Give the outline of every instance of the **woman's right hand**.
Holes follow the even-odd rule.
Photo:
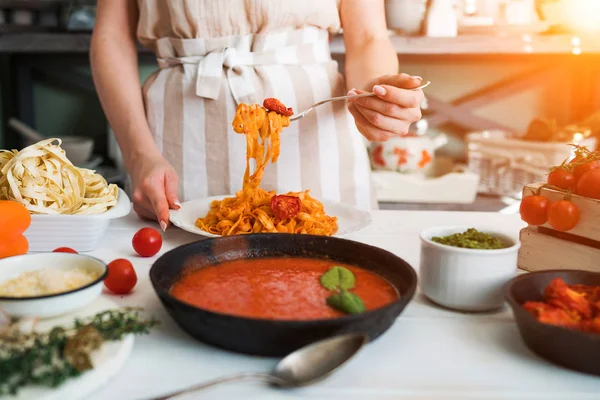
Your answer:
[[[167,228],[169,219],[169,209],[180,209],[180,204],[177,194],[178,190],[179,178],[174,168],[161,156],[154,157],[141,157],[134,162],[130,172],[133,188],[133,209],[141,218],[157,220],[164,232]]]

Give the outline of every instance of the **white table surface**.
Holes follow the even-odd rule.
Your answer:
[[[218,387],[180,398],[225,399],[478,399],[600,399],[600,378],[564,369],[539,358],[525,347],[509,310],[484,314],[466,314],[448,311],[432,305],[418,292],[391,329],[363,350],[341,370],[323,382],[307,388],[284,391],[253,383],[237,383]],[[137,336],[132,355],[120,373],[90,399],[145,399],[224,375],[245,371],[269,371],[277,360],[227,352],[196,341],[180,330],[165,312],[150,284],[148,274],[152,262],[165,251],[198,239],[195,235],[171,227],[165,234],[163,249],[153,258],[137,257],[131,247],[131,238],[138,229],[148,224],[131,216],[112,222],[102,248],[89,254],[107,261],[122,257],[132,260],[138,275],[138,283],[133,293],[124,297],[104,294],[123,306],[142,306],[163,322],[149,336]],[[516,236],[523,225],[518,216],[492,213],[394,211],[375,211],[373,215],[373,224],[349,238],[386,249],[403,258],[418,271],[420,250],[418,232],[425,227],[446,224],[460,224],[498,228]]]

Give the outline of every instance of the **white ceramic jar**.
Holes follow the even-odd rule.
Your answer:
[[[385,2],[387,27],[390,29],[399,30],[407,34],[416,34],[420,32],[426,9],[426,0],[386,0]]]
[[[425,296],[435,303],[444,307],[456,310],[474,312],[494,310],[503,306],[504,302],[502,290],[504,284],[516,275],[518,251],[520,247],[519,241],[499,231],[492,231],[488,229],[469,226],[445,226],[425,229],[420,233],[421,245],[421,255],[419,277],[420,286]],[[506,248],[492,250],[460,248],[437,243],[431,240],[434,237],[442,237],[465,231],[470,228],[474,228],[499,238],[511,246]]]
[[[447,143],[447,135],[441,134],[433,138],[426,135],[418,136],[410,135],[394,137],[383,143],[372,143],[370,149],[370,157],[373,170],[388,170],[406,173],[411,172],[427,172],[433,164],[436,150]]]

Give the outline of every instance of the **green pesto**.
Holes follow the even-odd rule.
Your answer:
[[[473,228],[469,228],[467,231],[442,237],[434,237],[430,240],[434,242],[445,245],[462,248],[477,249],[502,249],[508,247],[502,240],[487,233],[481,232]]]

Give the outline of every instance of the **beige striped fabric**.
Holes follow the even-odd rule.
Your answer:
[[[245,137],[233,132],[231,123],[238,103],[261,103],[265,97],[276,97],[297,112],[322,99],[345,94],[344,81],[329,53],[327,30],[340,26],[336,1],[313,1],[299,2],[271,0],[245,1],[196,0],[180,1],[185,12],[163,5],[161,0],[137,0],[140,7],[139,37],[142,42],[155,51],[160,68],[144,83],[144,98],[148,121],[159,148],[181,177],[180,196],[183,201],[221,194],[232,194],[241,189],[245,165]],[[275,164],[267,166],[261,187],[281,193],[309,189],[316,198],[349,203],[363,209],[376,207],[372,190],[369,165],[366,148],[343,101],[320,107],[308,116],[292,124],[282,132],[280,160]],[[284,4],[293,4],[290,10]],[[230,3],[239,3],[237,8]]]

